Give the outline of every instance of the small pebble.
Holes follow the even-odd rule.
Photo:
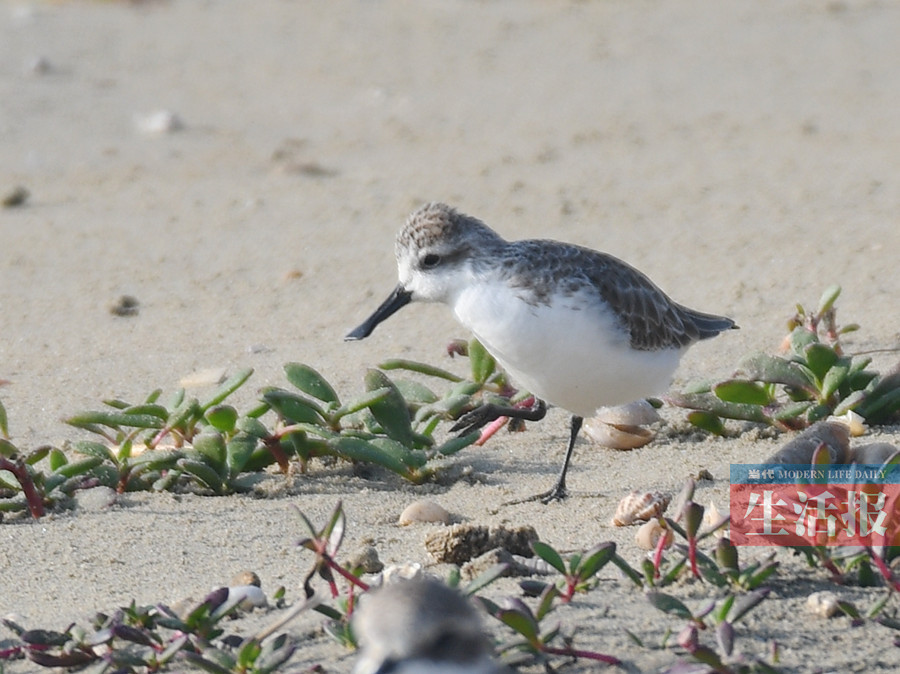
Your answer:
[[[398,521],[401,526],[404,526],[415,523],[433,523],[450,524],[450,515],[448,511],[438,504],[429,500],[418,500],[407,506],[401,514]]]
[[[158,110],[153,112],[141,115],[136,115],[134,120],[135,126],[140,133],[147,135],[161,135],[171,133],[179,130],[183,128],[183,123],[177,114],[168,110]]]
[[[26,66],[26,71],[31,74],[36,75],[43,75],[51,73],[53,70],[53,66],[47,58],[43,56],[39,56],[31,59]]]
[[[20,185],[17,185],[10,190],[0,199],[0,203],[5,208],[11,208],[24,205],[31,193],[24,187]]]
[[[825,618],[830,618],[841,613],[836,594],[829,591],[819,591],[808,596],[806,604],[809,611],[818,616]]]
[[[139,310],[139,302],[135,297],[128,295],[122,295],[112,304],[111,304],[109,309],[111,314],[122,317],[138,315]]]
[[[364,573],[371,574],[379,573],[384,569],[384,565],[379,559],[376,548],[370,544],[361,549],[358,553],[349,559],[349,565],[351,569],[358,568],[362,568]]]
[[[105,510],[116,503],[117,497],[115,490],[105,486],[99,486],[88,489],[78,490],[73,495],[76,508],[83,511],[90,512],[96,512]]]
[[[254,585],[252,586],[261,587],[261,581],[259,577],[255,572],[248,570],[244,570],[235,575],[231,580],[229,584],[231,586]]]

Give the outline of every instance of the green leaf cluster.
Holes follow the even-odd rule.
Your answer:
[[[881,374],[870,369],[871,358],[844,354],[840,337],[859,328],[855,325],[837,327],[835,316],[835,303],[841,291],[840,286],[832,286],[823,293],[816,311],[809,313],[799,305],[797,314],[789,323],[790,332],[785,341],[786,354],[755,353],[743,360],[734,377],[715,383],[701,382],[668,397],[670,404],[694,410],[687,415],[689,422],[699,428],[718,435],[726,434],[724,419],[744,420],[769,425],[783,430],[804,428],[826,417],[854,411],[871,424],[890,423],[900,412],[900,372]]]

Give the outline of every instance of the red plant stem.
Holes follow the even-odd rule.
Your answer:
[[[691,570],[695,578],[701,578],[697,565],[696,556],[696,550],[697,552],[696,543],[697,545],[696,537],[692,536],[688,538],[688,548]]]
[[[14,462],[4,457],[0,457],[0,469],[6,470],[13,474],[19,483],[25,496],[29,510],[33,518],[37,519],[44,515],[44,508],[42,499],[35,486],[32,478],[26,466],[19,461]]]
[[[539,649],[545,653],[553,655],[569,656],[577,658],[581,658],[603,662],[612,665],[617,665],[622,664],[620,660],[612,656],[594,652],[568,648],[559,648],[547,646],[543,646]]]
[[[343,577],[353,585],[359,588],[364,592],[369,590],[370,586],[345,569],[326,554],[322,554],[323,561],[334,571]]]
[[[888,584],[896,591],[900,592],[900,581],[897,579],[881,557],[870,548],[867,546],[866,550]]]
[[[665,549],[667,537],[669,530],[665,526],[660,517],[661,526],[663,526],[663,532],[658,539],[653,558],[654,575],[654,579],[660,579],[660,567],[662,562],[664,549]]]
[[[280,446],[281,434],[277,434],[263,439],[263,443],[270,452],[278,464],[283,474],[287,474],[289,471],[289,465],[288,458],[284,451]]]

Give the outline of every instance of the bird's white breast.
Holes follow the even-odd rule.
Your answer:
[[[629,340],[610,308],[588,292],[553,297],[550,304],[530,304],[523,299],[521,290],[509,287],[502,279],[483,279],[478,283],[472,283],[457,294],[452,305],[458,320],[471,331],[512,377],[516,384],[544,400],[581,416],[592,416],[598,407],[621,404],[665,392],[684,350],[636,351],[630,347]]]

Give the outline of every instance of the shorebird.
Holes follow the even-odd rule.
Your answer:
[[[501,416],[541,419],[547,410],[543,400],[572,412],[569,440],[562,468],[553,488],[532,498],[547,502],[566,497],[566,473],[584,417],[593,415],[599,407],[619,405],[664,392],[683,354],[694,343],[736,327],[732,319],[690,309],[673,301],[644,274],[614,256],[579,246],[548,240],[506,241],[481,221],[441,203],[428,203],[412,213],[397,236],[395,246],[399,283],[387,299],[359,326],[344,337],[348,340],[361,340],[371,334],[375,327],[411,301],[440,302],[451,307],[459,323],[468,328],[517,384],[537,397],[532,408],[520,409],[484,405],[463,416],[453,430],[470,432]]]
[[[366,594],[353,618],[353,628],[362,649],[353,674],[504,674],[509,671],[490,659],[490,646],[477,611],[467,599],[438,580],[426,578],[396,581]]]

